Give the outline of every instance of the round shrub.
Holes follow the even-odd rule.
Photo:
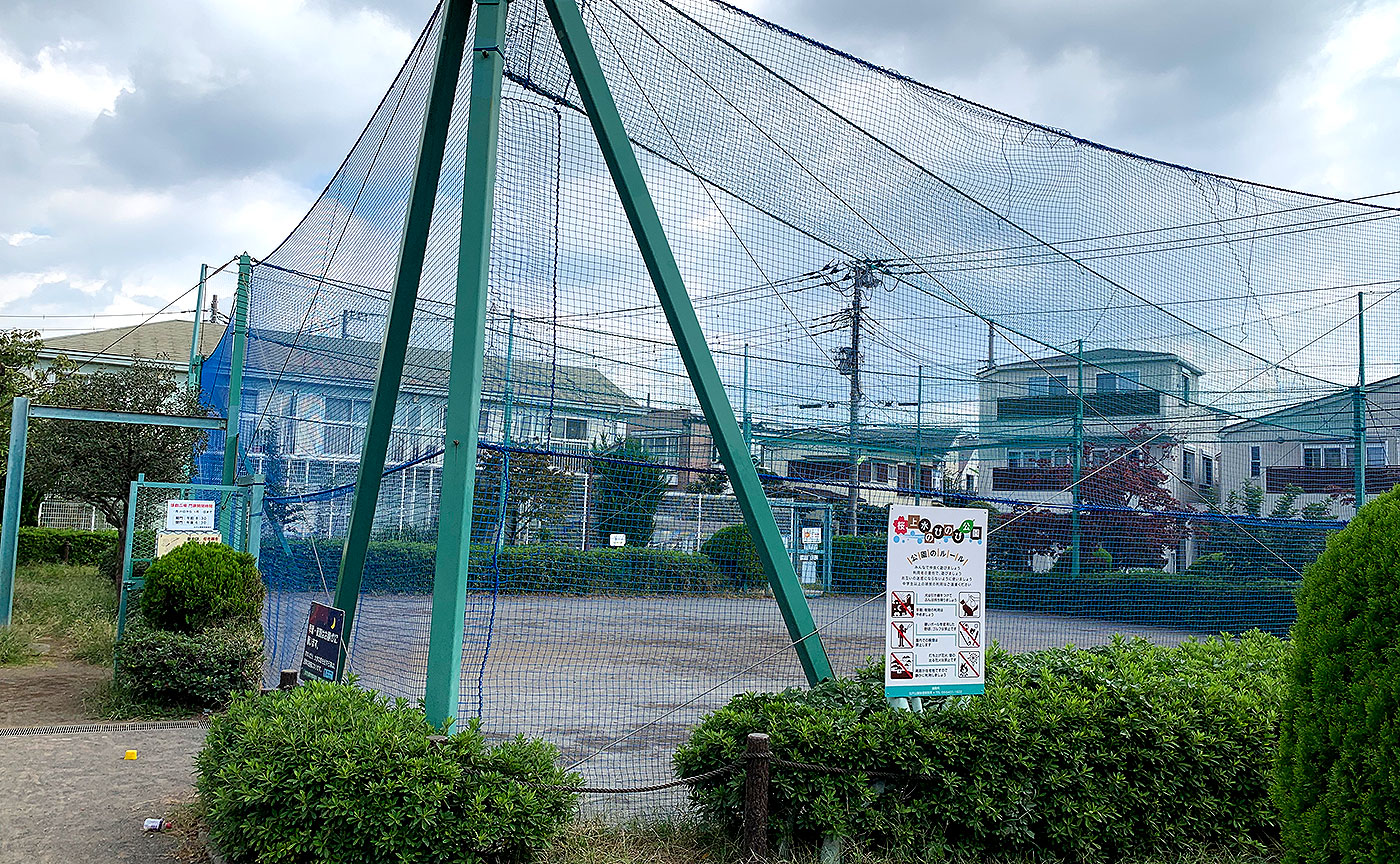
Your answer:
[[[1307,569],[1297,596],[1297,619],[1292,631],[1294,653],[1287,671],[1287,691],[1282,713],[1275,789],[1287,859],[1291,862],[1400,862],[1400,672],[1400,492],[1392,491],[1367,504],[1345,529],[1331,536],[1322,555]]]
[[[577,795],[549,786],[576,785],[580,779],[555,767],[558,751],[550,744],[520,737],[489,748],[475,723],[438,743],[429,739],[436,732],[419,709],[402,699],[390,700],[346,683],[311,682],[290,692],[241,697],[211,724],[205,745],[197,760],[197,786],[214,844],[232,862],[356,864],[363,862],[510,862],[528,860],[531,851],[543,848],[573,814]]]
[[[743,589],[757,588],[767,584],[767,579],[753,541],[746,525],[731,525],[718,530],[702,544],[700,551],[717,567],[727,583],[736,588]]]
[[[142,616],[156,628],[180,632],[193,633],[221,623],[256,620],[261,608],[265,588],[251,555],[236,551],[226,545],[190,542],[180,546],[153,562],[145,573],[145,583],[140,602]]]

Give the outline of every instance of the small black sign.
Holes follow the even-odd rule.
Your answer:
[[[306,635],[305,648],[300,674],[302,680],[315,680],[332,681],[337,680],[337,668],[340,658],[345,615],[343,610],[312,602]]]

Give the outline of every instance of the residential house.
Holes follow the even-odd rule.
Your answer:
[[[1165,488],[1186,506],[1200,506],[1217,492],[1219,482],[1217,433],[1222,424],[1217,412],[1199,405],[1200,368],[1171,353],[1108,348],[1086,351],[1081,357],[1059,355],[995,366],[979,372],[979,493],[985,497],[1034,504],[1072,504],[1072,456],[1075,445],[1075,418],[1082,394],[1082,438],[1088,457],[1081,467],[1086,473],[1132,446],[1129,441],[1148,441],[1141,452],[1169,477]]]
[[[1349,519],[1355,512],[1354,502],[1356,453],[1355,388],[1340,388],[1332,393],[1305,401],[1245,422],[1231,424],[1221,431],[1221,490],[1223,494],[1240,493],[1250,484],[1263,490],[1262,513],[1267,516],[1290,489],[1301,490],[1293,506],[1324,505],[1336,519]],[[1364,480],[1367,496],[1382,494],[1400,483],[1400,375],[1367,386],[1363,413],[1365,431]]]

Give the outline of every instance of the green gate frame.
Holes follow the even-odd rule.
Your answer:
[[[255,563],[259,560],[263,512],[264,478],[259,474],[239,477],[234,485],[146,481],[144,473],[130,483],[127,507],[127,518],[115,641],[121,641],[126,622],[129,591],[144,587],[144,576],[133,576],[135,563],[151,563],[155,558],[134,558],[134,539],[138,494],[141,489],[168,489],[183,492],[218,492],[224,500],[225,513],[234,496],[244,498],[244,518],[238,523],[226,518],[220,520],[219,530],[224,544],[252,555]],[[238,543],[240,532],[242,541]]]
[[[490,239],[493,214],[507,0],[476,0],[477,16],[472,49],[464,180],[437,551],[424,704],[429,721],[439,725],[458,717],[467,575],[484,346]],[[547,11],[686,368],[808,681],[812,683],[832,677],[831,666],[746,444],[590,38],[576,0],[544,0]],[[335,598],[346,615],[345,632],[353,637],[353,622],[422,269],[430,222],[467,35],[473,0],[446,0],[404,231]]]

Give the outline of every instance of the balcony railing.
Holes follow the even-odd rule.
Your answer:
[[[1100,417],[1156,416],[1161,414],[1161,400],[1159,392],[1145,390],[1101,393],[1094,392],[1084,394],[1084,414],[1087,421]],[[1075,414],[1077,398],[1073,395],[1060,394],[1022,397],[1010,397],[997,399],[997,420],[1018,420],[1044,418],[1071,417]]]
[[[1344,494],[1354,491],[1354,469],[1350,466],[1329,468],[1313,467],[1270,467],[1265,469],[1265,485],[1267,493],[1282,493],[1290,486],[1297,486],[1305,493],[1328,494]],[[1400,466],[1376,467],[1365,468],[1365,485],[1367,494],[1380,494],[1388,491],[1400,482]]]

